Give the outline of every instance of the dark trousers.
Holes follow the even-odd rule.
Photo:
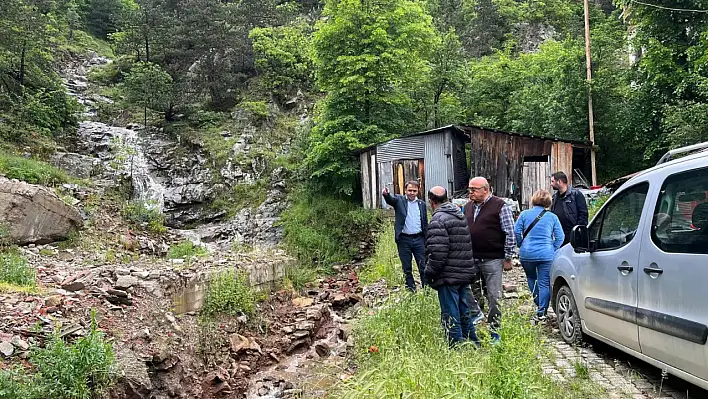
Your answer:
[[[448,341],[451,346],[466,340],[479,344],[474,325],[472,321],[473,317],[468,301],[468,295],[469,285],[444,285],[437,288],[438,295],[441,311],[441,321],[447,335]]]
[[[413,274],[412,263],[412,259],[414,256],[419,271],[422,288],[428,284],[424,274],[425,264],[425,240],[423,234],[415,236],[406,236],[401,234],[397,243],[398,251],[405,279],[406,288],[412,291],[416,291],[416,285]]]

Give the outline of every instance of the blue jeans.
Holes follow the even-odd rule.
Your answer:
[[[534,302],[537,307],[537,316],[545,316],[550,303],[550,269],[552,264],[552,260],[546,261],[528,261],[522,260],[521,263],[527,277],[529,288],[533,294]]]
[[[414,256],[420,276],[422,288],[428,284],[424,274],[425,264],[425,240],[423,234],[419,235],[414,237],[400,235],[397,245],[400,258],[405,279],[406,288],[412,291],[416,291],[416,284],[413,276],[412,263],[412,259]]]
[[[472,321],[474,315],[470,314],[470,308],[468,302],[468,297],[469,285],[444,285],[437,288],[438,295],[441,311],[441,320],[447,336],[450,347],[466,340],[470,340],[479,346],[479,341],[476,335],[475,328]]]

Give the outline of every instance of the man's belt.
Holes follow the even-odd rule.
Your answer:
[[[415,234],[400,233],[401,236],[410,237],[417,237],[422,235],[424,233],[420,232]]]

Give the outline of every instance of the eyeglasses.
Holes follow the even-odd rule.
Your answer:
[[[486,187],[469,187],[468,189],[468,193],[469,191],[470,193],[478,191],[483,189]]]

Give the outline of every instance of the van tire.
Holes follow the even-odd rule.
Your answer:
[[[563,285],[559,290],[555,299],[554,310],[557,317],[557,323],[561,336],[566,343],[573,345],[579,345],[582,341],[582,331],[581,320],[575,300],[569,286]]]

